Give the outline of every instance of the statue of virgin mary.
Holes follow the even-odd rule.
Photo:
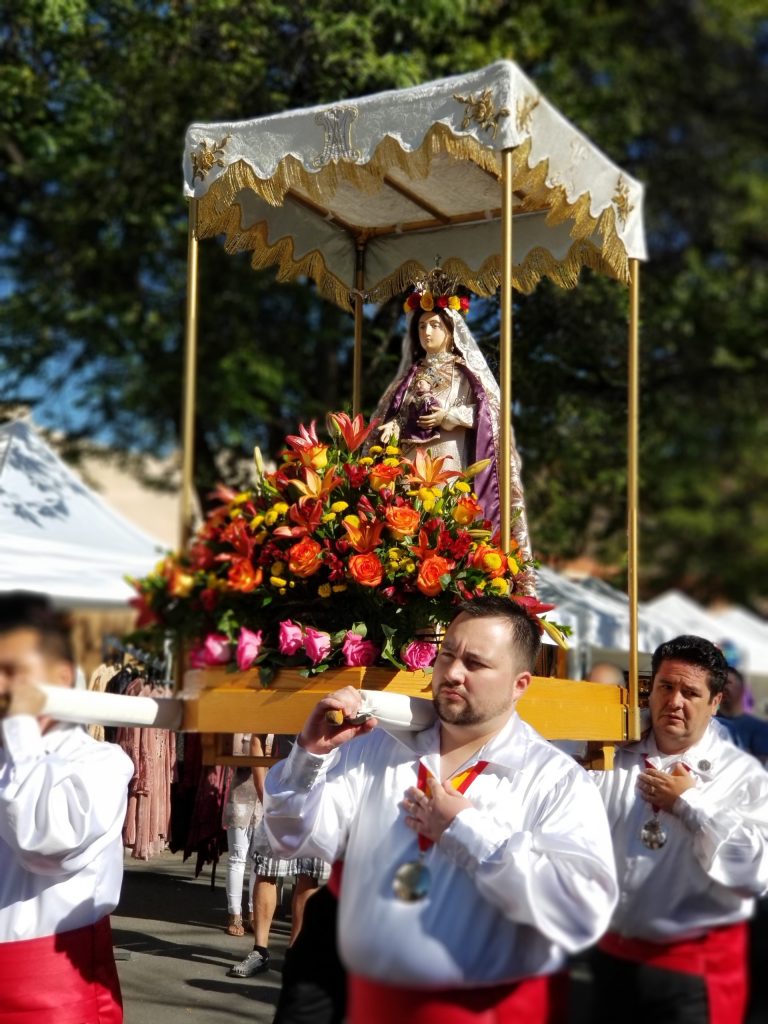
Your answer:
[[[476,461],[490,459],[489,465],[475,477],[474,488],[485,515],[497,530],[500,525],[500,498],[498,470],[500,393],[498,385],[462,315],[469,309],[469,299],[450,293],[450,287],[439,292],[430,280],[433,288],[417,287],[404,303],[409,318],[403,341],[401,362],[396,376],[383,395],[375,414],[381,423],[380,438],[383,443],[398,443],[406,457],[412,458],[417,449],[427,450],[433,457],[446,457],[445,469],[464,469]],[[531,552],[519,459],[513,435],[511,444],[510,489],[513,535],[525,557],[530,558]],[[530,593],[533,587],[526,581],[523,590]],[[430,278],[440,275],[446,280],[442,272],[432,271]]]

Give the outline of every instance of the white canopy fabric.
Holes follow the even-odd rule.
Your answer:
[[[111,509],[64,464],[27,421],[18,421],[0,426],[0,591],[23,589],[44,592],[63,603],[75,605],[125,605],[134,592],[124,580],[124,575],[141,576],[150,571],[162,553],[162,546]]]
[[[447,274],[478,294],[492,294],[501,282],[501,151],[513,148],[514,176],[513,286],[530,292],[544,274],[563,286],[574,286],[584,265],[627,282],[629,258],[646,259],[642,186],[613,163],[553,107],[514,63],[502,61],[480,70],[411,88],[239,122],[193,123],[187,131],[184,158],[185,195],[198,199],[198,235],[204,238],[224,233],[228,251],[251,251],[254,268],[276,265],[278,281],[307,275],[316,282],[321,293],[346,309],[356,288],[373,302],[393,296],[434,265],[437,257]]]
[[[732,609],[723,614],[708,612],[685,595],[676,591],[670,591],[645,604],[646,608],[658,622],[666,622],[671,629],[670,636],[689,633],[701,636],[719,645],[731,642],[743,655],[739,665],[747,675],[768,676],[768,626],[756,617],[741,609]]]

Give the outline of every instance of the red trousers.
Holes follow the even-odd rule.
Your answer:
[[[348,986],[348,1024],[560,1024],[567,1019],[567,975],[558,975],[528,979],[515,984],[467,989],[427,990],[385,985],[359,976],[350,975]]]
[[[599,943],[599,949],[610,956],[671,971],[700,977],[705,984],[709,1011],[709,1024],[737,1024],[744,1020],[748,996],[747,971],[747,925],[743,923],[713,929],[701,937],[677,943],[657,943],[625,938],[608,932]]]
[[[122,1024],[123,1018],[121,994],[113,953],[111,927],[107,917],[94,925],[41,938],[0,944],[0,1024]]]

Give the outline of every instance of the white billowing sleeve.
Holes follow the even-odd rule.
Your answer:
[[[132,762],[119,747],[106,743],[93,743],[67,756],[66,749],[47,751],[36,718],[20,715],[7,718],[2,722],[3,741],[7,758],[0,795],[0,835],[25,869],[33,873],[56,876],[75,873],[89,863],[122,829],[127,803],[127,786],[133,774]]]
[[[464,810],[456,817],[439,841],[440,850],[472,876],[481,895],[512,921],[528,925],[570,953],[592,945],[605,931],[619,896],[611,839],[604,807],[596,787],[577,765],[550,788],[530,826],[510,835],[508,826],[475,808]]]
[[[271,768],[266,777],[265,788],[264,821],[270,844],[275,853],[289,858],[317,857],[332,863],[344,853],[350,824],[358,804],[361,782],[359,766],[355,768],[351,750],[360,746],[362,740],[353,740],[329,755],[315,755],[308,752],[296,742],[287,758]]]
[[[470,429],[474,426],[475,416],[474,395],[466,377],[461,372],[458,389],[453,389],[449,399],[449,405],[445,415],[440,425],[444,430],[451,430],[459,427]]]
[[[706,792],[696,788],[686,790],[673,805],[673,812],[692,834],[694,856],[707,875],[720,884],[738,892],[746,898],[759,897],[768,892],[768,774],[755,763],[755,769],[731,793],[728,803],[715,805]]]

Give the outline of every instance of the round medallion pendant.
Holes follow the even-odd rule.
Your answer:
[[[393,892],[396,897],[405,902],[414,902],[422,900],[428,895],[431,883],[431,878],[429,870],[420,860],[402,864],[395,873],[393,881]]]

